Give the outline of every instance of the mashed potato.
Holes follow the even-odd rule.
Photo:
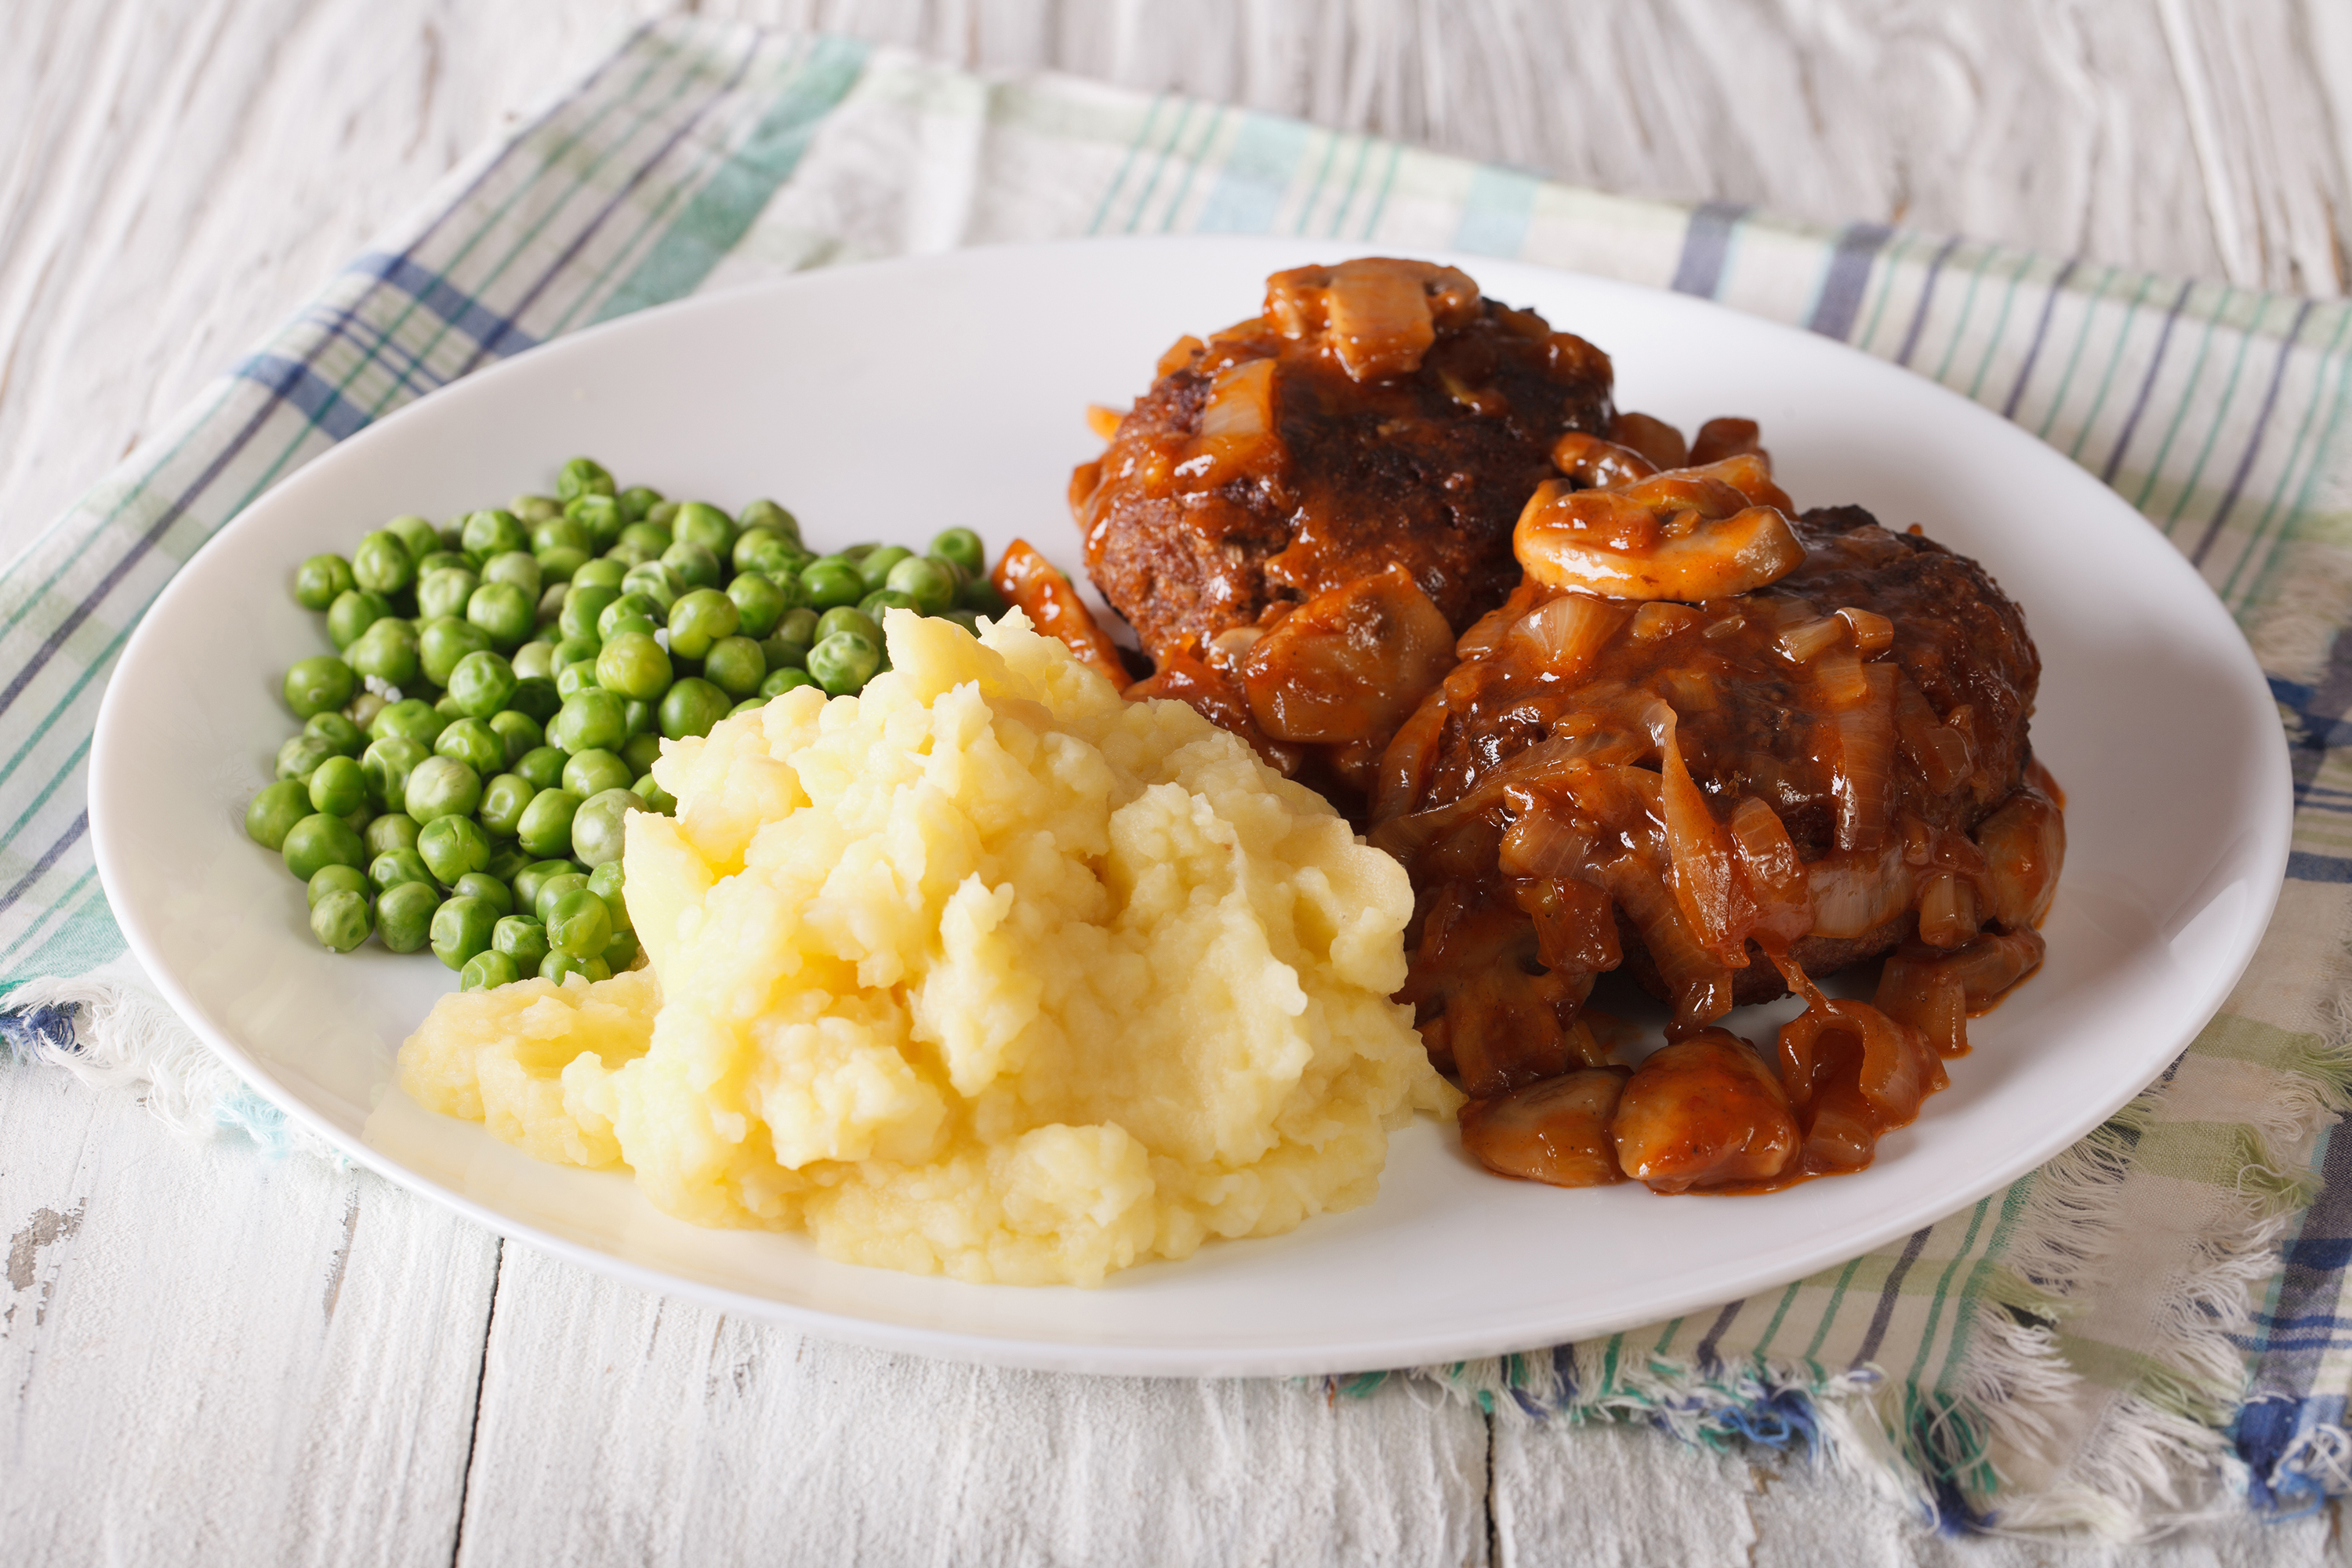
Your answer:
[[[853,700],[801,689],[665,751],[655,774],[679,802],[677,818],[633,815],[625,860],[629,907],[650,966],[596,984],[535,981],[444,997],[399,1056],[401,1084],[425,1107],[471,1119],[540,1158],[596,1167],[624,1160],[657,1206],[702,1225],[805,1228],[828,1257],[972,1280],[1092,1283],[1139,1259],[1189,1257],[1207,1237],[1269,1236],[1374,1196],[1391,1129],[1449,1100],[1393,991],[1403,982],[1406,875],[1309,792],[1261,767],[1242,742],[1175,701],[1130,702],[1013,614],[977,640],[949,621],[890,613],[890,668]]]

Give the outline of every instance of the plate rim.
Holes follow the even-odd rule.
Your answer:
[[[159,963],[144,923],[117,890],[125,886],[109,800],[122,703],[116,677],[139,660],[197,560],[265,509],[332,479],[337,467],[447,392],[492,387],[521,367],[590,352],[609,338],[659,332],[666,323],[703,311],[761,309],[764,300],[877,272],[918,272],[1038,254],[1222,248],[1239,254],[1283,250],[1293,257],[1328,246],[1301,237],[1158,236],[991,246],[844,264],[755,280],[660,305],[561,336],[437,388],[316,456],[224,523],[177,569],[144,611],[109,677],[93,731],[88,786],[92,848],[102,889],[131,952],[181,1020],[252,1089],[349,1159],[494,1231],[633,1285],[841,1342],[982,1364],[1107,1375],[1181,1376],[1299,1375],[1397,1368],[1487,1356],[1605,1335],[1730,1299],[1711,1287],[1669,1303],[1582,1319],[1572,1332],[1525,1323],[1467,1333],[1428,1330],[1380,1351],[1323,1352],[1076,1343],[987,1329],[950,1329],[835,1312],[721,1286],[627,1258],[497,1210],[347,1134],[211,1020],[174,972]],[[2126,1082],[2067,1120],[2064,1136],[2030,1158],[2014,1156],[1951,1187],[1930,1215],[1918,1208],[1778,1254],[1779,1262],[1744,1277],[1746,1293],[1780,1287],[1944,1218],[2042,1165],[2112,1116],[2162,1073],[2161,1064],[2147,1080]],[[1747,330],[1807,340],[1876,374],[1893,373],[1930,392],[1952,416],[2064,458],[2021,426],[1937,382],[1835,340],[1703,298],[1540,263],[1433,247],[1396,247],[1386,253],[1430,258],[1467,268],[1540,271],[1601,292],[1674,301],[1676,309],[1723,314]],[[2283,805],[2254,825],[2257,918],[2243,921],[2238,952],[2210,972],[2172,1048],[2183,1049],[2219,1011],[2258,952],[2283,894],[2292,840],[2292,778],[2283,728],[2260,752],[2260,777],[2248,793],[2280,797]],[[2231,630],[2231,684],[2268,694],[2267,678],[2236,620],[2187,559],[2160,538],[2150,542],[2149,563],[2196,588],[2200,612],[2219,616]],[[2077,465],[2070,465],[2134,522],[2145,517]]]

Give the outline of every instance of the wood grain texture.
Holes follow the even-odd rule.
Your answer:
[[[985,1372],[847,1350],[645,1296],[495,1239],[373,1178],[176,1144],[126,1099],[1,1067],[0,1550],[10,1561],[495,1563],[551,1560],[1048,1561],[2084,1564],[2126,1560],[2101,1547],[1935,1540],[1856,1483],[1761,1458],[1695,1454],[1644,1433],[1521,1427],[1404,1391],[1338,1405],[1279,1384],[1121,1384]],[[1827,223],[1875,218],[2265,288],[2342,292],[2352,150],[2352,8],[2336,0],[704,0],[703,13],[849,32],[996,71],[1050,68],[1376,131],[1631,194],[1749,202]],[[640,0],[14,0],[0,9],[0,546],[5,558],[479,145],[592,62],[652,6]],[[2335,1513],[2287,1527],[2228,1517],[2131,1562],[2316,1563],[2329,1552]]]

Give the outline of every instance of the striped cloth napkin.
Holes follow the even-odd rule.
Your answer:
[[[850,41],[672,20],[646,28],[503,143],[483,153],[43,537],[0,578],[0,1032],[19,1055],[150,1084],[151,1100],[185,1122],[233,1121],[268,1138],[268,1109],[206,1068],[146,990],[98,889],[86,834],[85,769],[100,691],[130,628],[184,560],[263,489],[375,419],[485,363],[638,308],[793,269],[979,244],[1107,234],[1215,231],[1298,235],[1317,257],[1402,247],[1456,247],[1675,288],[1851,342],[1991,405],[2101,475],[2195,563],[2242,626],[2271,678],[2295,759],[2295,852],[2276,921],[2236,994],[2158,1085],[2050,1166],[1935,1226],[1786,1289],[1606,1340],[1423,1373],[1502,1410],[1653,1421],[1697,1441],[1802,1442],[1882,1476],[1948,1528],[2088,1526],[2141,1535],[2212,1506],[2306,1507],[2352,1483],[2344,1399],[2352,1386],[2352,1140],[2332,1141],[2352,1073],[2339,1022],[2352,854],[2352,453],[2345,427],[2352,310],[1861,224],[1830,234],[1732,207],[1630,201],[1284,119],[1050,78],[995,82]]]

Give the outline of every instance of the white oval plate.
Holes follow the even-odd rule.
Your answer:
[[[1683,297],[1485,258],[1460,258],[1494,297],[1539,310],[1615,357],[1622,403],[1683,424],[1729,412],[1759,418],[1785,487],[1805,505],[1853,501],[1980,558],[2026,610],[2046,662],[2033,742],[2069,794],[2070,852],[2041,975],[1972,1030],[1978,1049],[1867,1173],[1753,1199],[1657,1198],[1638,1186],[1567,1192],[1484,1175],[1433,1123],[1399,1135],[1376,1202],[1270,1240],[1212,1244],[1188,1262],[1138,1267],[1097,1290],[980,1287],[828,1262],[800,1236],[700,1230],[655,1213],[625,1175],[541,1165],[472,1125],[425,1113],[391,1085],[395,1048],[454,977],[426,957],[322,952],[282,866],[243,837],[241,811],[292,725],[277,693],[283,667],[326,644],[284,588],[293,563],[409,510],[439,518],[549,483],[562,460],[583,451],[671,495],[782,500],[820,548],[869,537],[914,542],[961,522],[1000,547],[1017,532],[1077,565],[1064,496],[1069,468],[1097,452],[1083,408],[1139,394],[1169,342],[1254,313],[1268,271],[1340,255],[1328,243],[1187,239],[985,250],[814,273],[656,310],[565,339],[464,379],[339,446],[273,489],[201,550],[146,615],[106,695],[91,761],[91,830],[106,892],[133,952],[186,1021],[264,1094],[364,1163],[502,1232],[635,1282],[826,1335],[924,1353],[1044,1368],[1134,1373],[1301,1373],[1415,1364],[1535,1347],[1681,1314],[1784,1283],[1916,1229],[2004,1184],[2078,1139],[2161,1071],[2221,1003],[2263,933],[2284,872],[2290,799],[2284,741],[2263,679],[2226,613],[2166,541],[2086,472],[1979,406],[1835,342]]]

